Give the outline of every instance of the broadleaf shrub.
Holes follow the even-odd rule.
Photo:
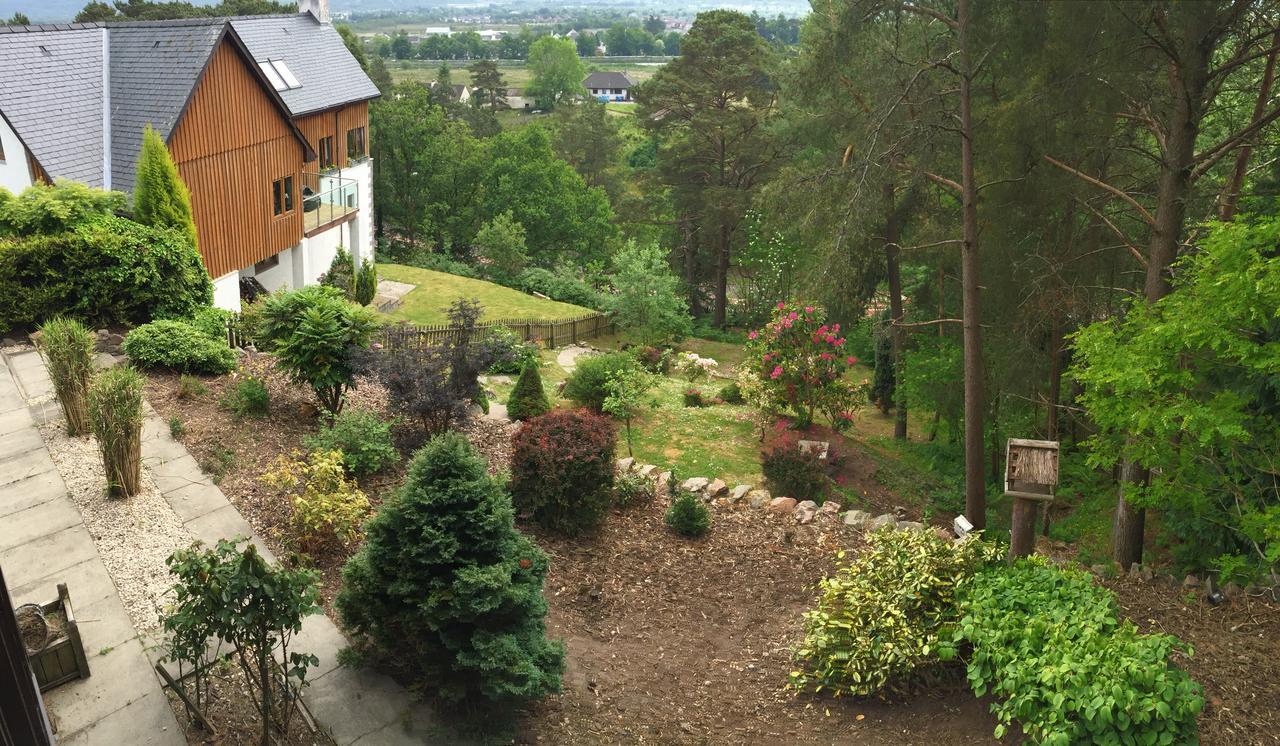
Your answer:
[[[706,406],[709,402],[705,399],[701,390],[696,388],[687,388],[682,393],[682,402],[684,406],[693,408]]]
[[[492,329],[482,342],[484,349],[483,357],[489,361],[487,373],[502,375],[516,375],[521,373],[526,365],[531,362],[537,364],[540,360],[537,344],[523,341],[519,334],[506,327],[500,326]]]
[[[607,385],[611,376],[630,374],[640,367],[635,357],[627,352],[612,352],[599,355],[585,356],[578,359],[575,369],[567,380],[562,393],[564,397],[573,401],[580,406],[599,413],[603,410],[604,401],[609,394]]]
[[[706,505],[693,493],[682,491],[678,496],[674,498],[664,517],[666,524],[679,534],[686,537],[695,538],[705,535],[710,526],[710,514]]]
[[[509,397],[507,405],[507,411],[510,418],[518,421],[525,420],[545,414],[550,410],[551,406],[543,386],[538,361],[534,361],[527,364],[521,372]]]
[[[355,269],[353,257],[344,247],[339,246],[328,270],[321,275],[319,279],[320,284],[338,289],[347,299],[355,299]]]
[[[825,311],[819,306],[780,303],[775,308],[773,319],[763,328],[749,334],[748,354],[764,387],[776,401],[792,410],[802,426],[812,423],[816,412],[826,413],[834,428],[841,430],[852,424],[851,411],[865,400],[858,388],[845,379],[845,374],[858,360],[846,351],[846,339],[840,336],[840,324],[827,323]]]
[[[850,562],[820,582],[816,607],[804,615],[804,639],[795,653],[799,669],[790,674],[790,685],[798,689],[842,695],[866,696],[905,681],[923,667],[937,663],[940,646],[947,640],[945,627],[959,618],[956,602],[957,583],[1003,557],[1003,548],[974,535],[957,544],[928,532],[887,528],[869,534],[867,547]],[[836,556],[843,561],[844,550]]]
[[[1060,568],[1034,556],[1009,567],[993,567],[963,583],[957,598],[961,615],[955,625],[954,641],[973,646],[967,665],[969,681],[979,696],[991,694],[1000,699],[992,707],[1000,722],[994,735],[1001,738],[1015,719],[1030,742],[1047,744],[1124,743],[1188,744],[1198,742],[1196,718],[1203,706],[1202,691],[1186,672],[1170,664],[1172,653],[1190,650],[1171,635],[1139,633],[1131,621],[1120,622],[1113,593],[1095,583],[1087,571]]]
[[[270,393],[263,381],[255,377],[247,376],[237,376],[235,381],[227,390],[220,403],[222,407],[241,417],[262,417],[270,412]]]
[[[799,500],[812,500],[821,503],[826,499],[831,483],[827,470],[827,464],[815,450],[802,450],[799,446],[798,438],[790,433],[777,439],[761,452],[762,473],[772,494],[789,496]]]
[[[126,335],[122,349],[133,363],[142,367],[166,368],[184,372],[216,375],[228,373],[235,367],[236,353],[228,347],[225,341],[216,341],[190,323],[174,320],[158,320],[135,328]]]
[[[345,474],[343,452],[336,450],[314,450],[302,461],[296,451],[291,456],[279,455],[261,478],[264,484],[276,490],[290,495],[293,507],[293,520],[300,539],[306,546],[321,546],[333,539],[349,545],[360,537],[362,523],[370,511],[370,504],[365,494]]]
[[[36,323],[60,314],[98,325],[144,323],[155,318],[186,318],[213,301],[212,283],[197,250],[177,232],[153,228],[114,216],[93,216],[67,232],[45,235],[40,234],[0,240],[0,328]]]
[[[367,541],[345,567],[336,606],[346,628],[376,651],[402,663],[409,673],[432,686],[445,699],[460,701],[476,696],[495,702],[528,699],[559,691],[565,662],[563,646],[546,638],[543,584],[548,565],[546,555],[514,526],[512,506],[500,483],[486,473],[486,465],[461,434],[449,433],[432,440],[413,457],[403,486],[366,525]]]
[[[305,439],[305,445],[310,449],[324,451],[340,451],[344,465],[350,474],[359,477],[374,473],[398,461],[400,455],[393,442],[389,423],[382,420],[376,413],[366,409],[347,409],[338,415],[331,425],[324,427],[317,433]]]
[[[570,535],[581,533],[596,526],[603,517],[610,502],[614,479],[614,459],[616,440],[613,424],[609,419],[584,410],[557,410],[523,422],[512,438],[510,490],[516,509],[529,514],[544,527]]]
[[[608,304],[604,295],[586,282],[559,268],[554,271],[541,268],[530,268],[521,273],[518,280],[518,287],[525,292],[541,294],[553,300],[599,310],[606,310]]]
[[[82,183],[59,178],[53,185],[41,183],[33,184],[15,196],[7,192],[0,193],[0,236],[22,236],[60,233],[72,229],[96,216],[108,216],[125,208],[128,198],[124,193],[93,188]]]
[[[652,502],[656,495],[656,486],[653,480],[635,472],[623,472],[615,476],[613,492],[613,503],[615,507],[626,509],[639,504]]]
[[[718,398],[727,404],[736,405],[743,404],[745,400],[742,392],[737,382],[732,382],[722,387],[718,394]]]
[[[441,346],[419,348],[404,346],[361,352],[358,358],[358,368],[363,374],[371,376],[385,386],[394,411],[417,422],[427,436],[439,434],[466,418],[467,399],[453,387],[449,372],[451,357],[449,350]]]

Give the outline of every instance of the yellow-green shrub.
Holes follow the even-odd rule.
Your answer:
[[[796,654],[799,669],[790,674],[790,684],[797,689],[861,696],[871,694],[906,678],[922,666],[936,661],[945,625],[958,618],[955,596],[957,583],[1003,555],[1002,548],[973,536],[957,544],[926,531],[883,529],[868,536],[868,547],[847,565],[821,582],[817,608],[805,613],[805,637]]]
[[[353,480],[346,478],[342,452],[337,450],[321,451],[314,451],[303,461],[295,451],[291,457],[280,455],[260,479],[269,487],[291,495],[294,511],[294,523],[301,542],[309,545],[322,544],[332,538],[348,545],[360,537],[362,524],[370,510],[369,501]]]

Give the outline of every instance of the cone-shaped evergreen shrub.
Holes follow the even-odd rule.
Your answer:
[[[354,286],[355,301],[361,305],[369,305],[376,295],[377,279],[376,267],[372,259],[366,259],[355,275]]]
[[[538,362],[530,361],[524,366],[507,403],[508,414],[512,419],[522,421],[545,414],[550,410],[550,405],[543,386]]]
[[[692,493],[682,491],[673,501],[665,515],[665,523],[682,536],[691,537],[701,537],[708,531],[710,523],[710,516],[707,507]]]
[[[576,410],[556,410],[523,422],[512,438],[511,476],[510,489],[515,507],[522,513],[529,513],[542,525],[550,529],[572,535],[591,529],[599,523],[610,503],[615,473],[614,464],[616,438],[613,423],[607,418],[580,408]]]
[[[487,474],[485,464],[461,434],[449,433],[432,440],[415,455],[403,486],[366,525],[367,542],[343,569],[343,589],[335,602],[345,625],[384,654],[404,664],[445,698],[457,700],[478,696],[495,701],[533,698],[560,690],[564,661],[563,645],[546,639],[545,620],[547,605],[541,591],[548,563],[540,548],[514,528],[512,504],[499,483]]]
[[[146,225],[176,229],[187,237],[193,247],[198,246],[196,226],[194,222],[189,189],[182,179],[162,137],[148,125],[144,131],[143,142],[137,165],[134,192],[134,216],[137,221]]]
[[[94,339],[90,330],[79,321],[57,317],[41,326],[41,345],[48,364],[50,377],[67,423],[67,433],[72,436],[80,436],[88,431],[88,423],[86,405],[87,392],[93,375]]]

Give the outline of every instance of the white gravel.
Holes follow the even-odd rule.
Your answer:
[[[159,612],[173,583],[165,561],[174,550],[191,544],[193,539],[159,491],[144,465],[142,477],[142,491],[129,499],[115,499],[106,497],[106,481],[100,453],[94,437],[69,438],[61,421],[42,426],[40,430],[53,460],[82,516],[85,525],[96,544],[99,553],[136,628],[144,633],[159,626]]]

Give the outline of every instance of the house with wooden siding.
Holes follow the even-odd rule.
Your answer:
[[[372,183],[369,157],[368,104],[378,93],[329,22],[327,0],[302,0],[298,15],[136,22],[0,27],[0,186],[16,192],[31,184],[65,178],[102,188],[131,192],[144,128],[150,126],[164,138],[191,193],[200,251],[215,285],[215,304],[238,309],[243,285],[257,283],[269,290],[315,283],[342,245],[360,262],[372,258]]]

